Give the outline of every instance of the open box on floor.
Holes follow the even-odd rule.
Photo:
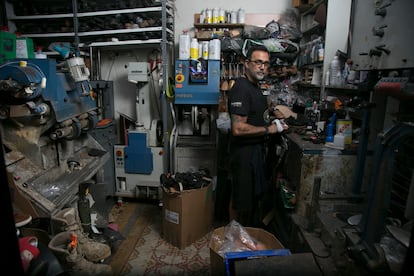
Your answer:
[[[245,260],[249,258],[256,258],[270,256],[283,256],[290,255],[290,251],[284,247],[278,239],[272,234],[260,228],[244,227],[244,229],[253,240],[262,244],[262,250],[257,250],[237,252],[228,252],[223,254],[219,254],[221,245],[220,240],[224,240],[226,233],[226,227],[221,227],[214,230],[212,236],[210,243],[210,253],[211,271],[211,275],[231,275],[234,268],[234,262],[240,260]]]
[[[163,190],[163,212],[163,237],[166,241],[175,246],[182,249],[201,238],[212,230],[212,205],[213,200],[212,191],[212,184],[210,183],[207,185],[197,189],[185,190],[173,193]]]

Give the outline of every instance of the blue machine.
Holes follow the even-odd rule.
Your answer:
[[[175,104],[204,105],[213,105],[218,104],[220,85],[220,60],[199,60],[176,60],[175,67]]]
[[[96,176],[96,179],[102,179],[102,168],[109,157],[109,153],[88,133],[97,126],[98,116],[98,103],[89,83],[89,71],[81,57],[72,56],[58,63],[52,59],[28,59],[14,60],[0,65],[0,128],[3,138],[3,144],[9,150],[5,157],[14,177],[16,186],[31,200],[39,215],[48,217],[55,211],[73,202],[79,190],[79,184]]]

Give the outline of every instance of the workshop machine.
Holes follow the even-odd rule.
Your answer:
[[[115,145],[114,148],[116,187],[115,195],[119,197],[140,197],[156,199],[160,199],[160,176],[163,172],[162,122],[160,119],[159,94],[157,95],[156,89],[152,90],[155,86],[155,82],[153,77],[156,73],[147,62],[130,62],[128,66],[128,81],[132,83],[136,84],[136,95],[135,108],[136,118],[128,118],[124,113],[122,121],[126,120],[130,122],[129,127],[124,126],[126,133],[125,143],[122,145]]]
[[[98,120],[97,115],[97,104],[89,84],[89,71],[81,57],[71,56],[58,63],[55,59],[31,59],[10,61],[0,65],[0,128],[5,151],[5,158],[7,170],[13,174],[13,178],[17,187],[31,202],[40,216],[49,216],[54,212],[76,201],[80,183],[91,180],[99,171],[109,157],[108,152],[104,150],[98,142],[90,136],[88,132],[95,128]]]
[[[220,90],[220,60],[190,59],[192,60],[176,60],[175,65],[175,107],[174,126],[171,134],[170,143],[170,163],[172,172],[183,172],[205,170],[211,175],[214,175],[216,171],[216,129],[215,122],[218,112],[218,106]]]

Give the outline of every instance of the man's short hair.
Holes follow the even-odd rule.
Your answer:
[[[270,56],[270,53],[266,46],[262,45],[254,45],[250,47],[247,52],[246,57],[247,59],[251,59],[251,57],[253,53],[253,52],[258,51],[262,51],[267,52]]]

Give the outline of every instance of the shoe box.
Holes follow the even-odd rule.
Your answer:
[[[162,221],[163,225],[163,236],[164,240],[177,247],[182,249],[190,245],[208,233],[213,230],[212,222],[213,214],[213,201],[212,186],[211,182],[209,184],[199,188],[174,192],[169,191],[164,189],[162,198],[163,204],[163,208],[162,213],[163,217]]]

